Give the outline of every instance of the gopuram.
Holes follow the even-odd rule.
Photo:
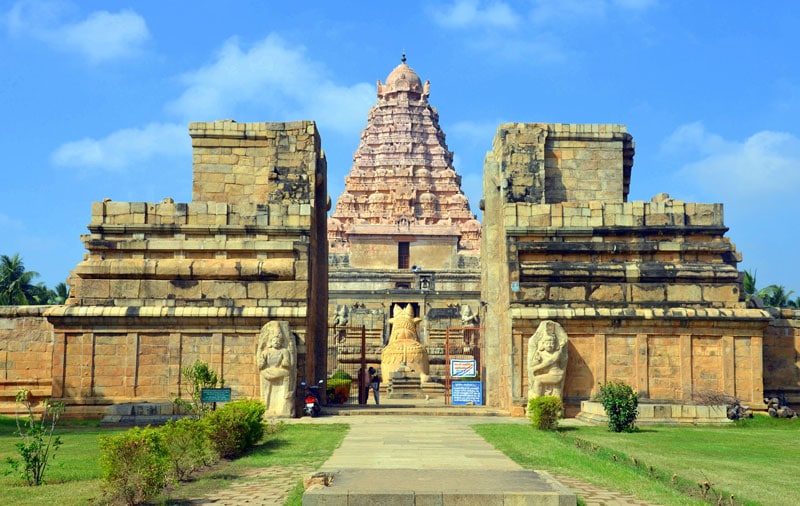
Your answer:
[[[393,307],[400,305],[420,320],[417,332],[431,364],[417,364],[416,373],[440,382],[444,374],[444,348],[447,328],[478,327],[480,307],[480,248],[481,228],[461,188],[461,179],[453,166],[453,154],[448,148],[438,121],[438,111],[429,104],[430,82],[424,82],[404,60],[388,75],[385,83],[377,82],[377,104],[371,108],[342,193],[328,222],[329,258],[329,313],[332,319],[328,366],[330,371],[341,369],[357,374],[352,365],[359,353],[359,328],[364,327],[366,335],[366,362],[372,366],[380,366],[383,347],[391,344]],[[389,384],[391,369],[384,372],[384,380]]]
[[[36,397],[65,400],[68,418],[97,417],[136,408],[172,414],[172,399],[188,395],[181,370],[201,359],[224,378],[233,398],[263,398],[275,416],[296,415],[300,381],[332,380],[351,366],[384,368],[383,387],[405,399],[447,393],[443,379],[453,356],[445,343],[455,336],[461,353],[477,358],[484,404],[522,416],[529,397],[551,394],[564,398],[567,416],[594,416],[589,402],[600,383],[623,380],[641,394],[640,419],[695,423],[716,417],[703,398],[727,396],[762,411],[764,397],[778,397],[800,407],[800,311],[752,307],[742,292],[741,256],[727,236],[722,204],[682,202],[660,193],[648,201],[628,201],[634,154],[634,140],[623,125],[518,123],[500,125],[485,157],[481,224],[470,208],[429,96],[431,88],[403,60],[377,88],[377,104],[371,109],[342,192],[330,217],[326,164],[319,132],[312,121],[240,124],[230,120],[189,124],[193,155],[192,202],[94,202],[84,243],[87,253],[69,277],[70,297],[63,306],[0,306],[0,413],[14,413],[14,395],[23,387]]]

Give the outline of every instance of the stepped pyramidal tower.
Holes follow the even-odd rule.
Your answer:
[[[448,150],[444,133],[439,126],[437,110],[429,104],[430,82],[424,83],[403,58],[403,62],[390,73],[385,84],[378,81],[377,89],[378,103],[369,111],[367,127],[363,130],[350,173],[345,179],[345,188],[328,223],[328,235],[332,252],[351,252],[367,239],[376,236],[396,236],[413,234],[419,240],[426,237],[455,244],[458,251],[476,252],[479,248],[481,226],[472,213],[467,199],[460,187],[461,180],[453,166],[453,154]]]
[[[437,111],[429,102],[431,84],[423,81],[402,57],[402,63],[391,71],[384,83],[377,81],[377,103],[370,109],[349,174],[345,178],[345,187],[328,222],[331,325],[366,326],[373,346],[368,361],[378,366],[380,349],[389,337],[390,308],[395,304],[410,305],[420,319],[420,340],[432,347],[448,326],[460,326],[462,312],[470,314],[472,324],[478,321],[481,225],[473,213],[453,164],[453,153],[448,149]],[[330,355],[329,368],[335,371],[338,361]]]

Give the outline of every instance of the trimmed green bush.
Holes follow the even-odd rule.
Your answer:
[[[561,398],[554,396],[542,396],[536,398],[530,399],[528,405],[528,415],[531,420],[532,425],[539,430],[555,430],[558,424],[558,420],[562,418],[563,410],[563,404]]]
[[[352,382],[352,376],[343,370],[336,370],[326,382],[326,393],[328,403],[335,404],[343,404],[348,400]]]
[[[190,418],[183,418],[176,420],[170,420],[159,429],[163,437],[163,443],[165,447],[173,476],[178,480],[185,481],[197,470],[214,463],[219,458],[211,447],[206,425],[200,421]]]
[[[206,426],[211,446],[222,458],[234,458],[243,454],[262,439],[265,429],[263,418],[266,409],[264,403],[259,400],[248,399],[229,402],[222,407],[205,415],[202,420]]]
[[[104,499],[109,503],[123,502],[128,505],[140,504],[159,493],[166,486],[169,473],[168,454],[163,442],[163,436],[158,430],[148,427],[143,429],[137,427],[118,435],[101,437],[99,441],[100,451],[100,463],[105,484],[104,491]]]
[[[352,381],[352,376],[346,372],[342,370],[337,370],[333,375],[332,373],[331,379],[341,379],[345,380]]]
[[[607,416],[609,429],[614,432],[635,432],[635,423],[638,413],[638,407],[639,395],[633,391],[631,387],[622,382],[609,382],[601,386],[595,400],[601,403],[605,410]]]

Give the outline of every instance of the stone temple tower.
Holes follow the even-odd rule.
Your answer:
[[[436,109],[429,102],[431,85],[406,64],[405,57],[384,81],[377,81],[377,104],[371,108],[342,193],[328,222],[330,313],[334,324],[365,325],[377,353],[388,338],[390,310],[394,304],[412,305],[415,315],[421,318],[419,334],[423,344],[429,345],[445,332],[446,327],[460,325],[462,312],[476,315],[479,311],[479,255],[481,228],[461,187],[461,180],[453,165],[453,153],[448,149]],[[377,354],[370,361],[379,362]]]

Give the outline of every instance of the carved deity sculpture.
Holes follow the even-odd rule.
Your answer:
[[[461,324],[463,328],[464,327],[477,326],[478,322],[478,315],[474,313],[469,305],[465,304],[461,306],[460,311]]]
[[[348,309],[346,305],[337,305],[333,321],[334,326],[346,326],[349,321],[348,313]]]
[[[265,416],[284,417],[294,417],[295,407],[296,365],[297,360],[295,339],[290,331],[288,322],[282,321],[271,321],[262,327],[259,337],[256,360],[259,371],[261,390],[261,398],[266,406]]]
[[[528,342],[528,359],[527,363],[529,387],[528,395],[529,399],[547,395],[552,396],[563,397],[563,388],[568,357],[567,352],[568,335],[558,323],[546,319],[539,326]]]
[[[393,317],[389,321],[393,326],[389,341],[381,355],[381,369],[384,378],[391,378],[393,373],[405,365],[420,375],[422,382],[427,382],[429,378],[429,359],[427,350],[419,341],[416,326],[421,319],[414,317],[413,307],[409,304],[405,308],[395,305],[393,311]]]

